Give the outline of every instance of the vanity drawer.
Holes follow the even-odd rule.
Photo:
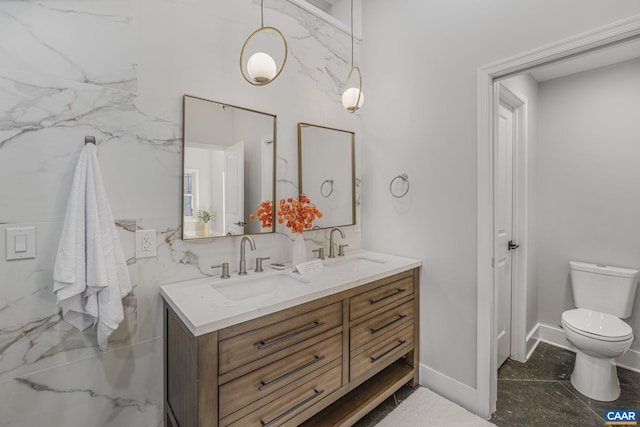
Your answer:
[[[302,350],[225,384],[220,386],[219,411],[220,419],[259,399],[263,398],[305,376],[311,378],[317,375],[319,369],[342,356],[342,333],[325,340]]]
[[[257,427],[280,426],[288,420],[321,400],[335,391],[341,386],[342,369],[342,364],[338,364],[322,374],[281,396],[277,399],[258,408],[251,408],[247,407],[247,415],[233,422],[229,422],[225,420],[221,420],[220,427]]]
[[[255,328],[239,335],[223,340],[219,342],[219,375],[223,374],[233,369],[264,357],[341,325],[342,321],[342,303],[338,302],[265,326],[262,319],[254,320],[248,325]]]
[[[368,319],[367,319],[356,325],[351,327],[350,338],[351,348],[356,349],[373,341],[387,332],[402,328],[409,324],[413,325],[414,319],[414,300],[412,299],[402,304],[398,305]]]
[[[387,305],[407,297],[412,297],[414,292],[414,281],[413,276],[408,276],[382,286],[370,290],[350,298],[350,319],[356,319]]]
[[[393,333],[388,333],[380,338],[379,342],[361,351],[352,351],[350,362],[350,380],[352,381],[360,376],[370,374],[370,371],[376,372],[387,366],[391,362],[405,354],[413,348],[414,340],[414,326],[412,324]]]

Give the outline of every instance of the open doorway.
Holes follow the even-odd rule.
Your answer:
[[[554,64],[564,66],[588,55],[595,58],[594,52],[610,54],[621,47],[628,46],[640,36],[640,19],[635,17],[537,50],[526,54],[484,67],[479,70],[479,93],[478,123],[479,129],[478,202],[478,348],[477,383],[478,407],[481,414],[487,417],[495,410],[497,387],[498,344],[497,337],[498,326],[496,280],[498,276],[495,267],[496,260],[495,221],[495,162],[494,151],[497,132],[498,107],[500,96],[497,82],[544,65]]]

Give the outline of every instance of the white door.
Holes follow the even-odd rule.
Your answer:
[[[494,256],[495,298],[497,310],[497,367],[501,366],[511,354],[511,331],[512,269],[510,245],[512,238],[513,210],[513,153],[514,131],[514,110],[500,102],[498,117],[498,136],[494,154],[495,169],[494,230]]]
[[[239,235],[244,234],[244,153],[244,142],[242,141],[225,150],[224,157],[224,212],[225,216],[224,221],[224,233],[227,234]]]

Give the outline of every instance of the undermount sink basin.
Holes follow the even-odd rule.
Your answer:
[[[330,262],[325,265],[326,267],[336,271],[343,272],[356,272],[370,268],[376,266],[382,265],[386,261],[371,258],[361,257],[354,257],[333,261],[335,262]]]
[[[270,294],[275,294],[307,283],[308,281],[283,274],[276,275],[235,280],[231,282],[213,285],[218,292],[231,301],[240,301],[250,299],[261,296],[267,296]]]

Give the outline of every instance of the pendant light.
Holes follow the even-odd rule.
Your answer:
[[[359,67],[353,65],[354,63],[354,43],[353,20],[353,0],[351,0],[351,68],[348,75],[345,86],[345,90],[342,96],[342,103],[344,107],[349,113],[353,113],[359,109],[360,109],[364,101],[364,95],[362,91],[362,75]],[[358,87],[350,86],[350,81],[355,71],[358,77]]]
[[[261,0],[261,27],[255,31],[247,38],[242,47],[240,58],[240,67],[241,73],[245,80],[251,84],[257,86],[263,86],[273,81],[279,76],[283,69],[287,59],[287,54],[288,48],[286,40],[281,32],[276,27],[264,26],[264,17],[263,0]],[[268,53],[262,52],[256,52],[249,58],[246,64],[246,71],[245,73],[244,59],[246,47],[253,38],[260,33],[268,31],[276,33],[282,41],[284,50],[284,58],[279,70],[273,58]]]

